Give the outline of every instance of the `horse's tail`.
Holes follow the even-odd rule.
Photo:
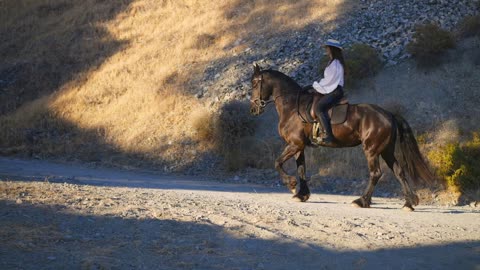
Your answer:
[[[398,133],[397,134],[397,141],[400,147],[396,147],[397,151],[396,155],[402,165],[401,166],[406,169],[409,175],[412,179],[415,184],[425,183],[428,184],[432,184],[435,182],[435,178],[421,154],[419,150],[417,142],[410,126],[404,118],[396,114],[394,117],[396,124]]]

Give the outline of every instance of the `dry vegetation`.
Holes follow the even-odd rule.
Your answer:
[[[7,76],[14,76],[1,97],[0,134],[0,147],[4,154],[22,153],[30,156],[51,157],[63,157],[103,163],[136,165],[146,161],[166,165],[183,161],[173,169],[181,171],[183,165],[192,162],[202,153],[211,150],[210,142],[204,143],[197,139],[206,136],[193,127],[192,112],[199,112],[203,116],[212,114],[220,104],[204,104],[193,96],[205,70],[212,61],[228,57],[248,46],[248,42],[235,47],[234,42],[252,35],[268,36],[286,30],[295,30],[315,20],[329,21],[335,18],[340,1],[325,0],[307,1],[275,1],[275,9],[271,9],[271,1],[170,1],[136,0],[110,1],[90,0],[78,2],[59,0],[21,1],[1,1],[0,54],[8,68],[0,71]]]
[[[414,56],[417,60],[419,65],[422,67],[431,67],[436,66],[441,63],[441,57],[445,52],[447,50],[455,47],[455,42],[454,35],[450,32],[441,28],[441,27],[434,23],[426,23],[428,24],[417,25],[415,29],[414,38],[413,42],[410,42],[407,47],[408,52]]]

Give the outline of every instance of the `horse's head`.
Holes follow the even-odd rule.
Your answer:
[[[252,86],[252,93],[250,101],[251,105],[250,111],[252,115],[259,115],[264,112],[265,107],[269,102],[270,97],[272,94],[272,89],[271,85],[267,82],[265,80],[264,72],[261,71],[259,66],[256,63],[254,66],[254,73],[251,80]]]

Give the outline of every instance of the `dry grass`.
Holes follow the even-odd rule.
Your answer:
[[[205,143],[194,146],[181,144],[195,138],[195,128],[191,124],[191,111],[215,110],[193,97],[199,81],[209,64],[243,50],[248,43],[234,45],[238,39],[247,39],[253,35],[264,37],[301,28],[313,22],[333,20],[340,11],[343,1],[324,0],[308,1],[228,1],[214,2],[190,0],[182,1],[125,0],[118,2],[92,0],[77,2],[58,0],[24,0],[2,2],[0,55],[4,58],[6,68],[15,67],[12,72],[20,78],[7,87],[11,94],[2,100],[3,112],[1,116],[0,147],[4,153],[17,152],[45,156],[65,156],[90,161],[100,160],[113,163],[118,163],[111,153],[161,164],[181,159],[188,163],[197,157],[191,154],[210,150]],[[23,89],[24,95],[17,95],[19,89]],[[98,155],[100,151],[110,155]]]
[[[318,173],[321,176],[326,176],[350,179],[368,179],[368,168],[365,156],[364,155],[361,146],[353,148],[336,149],[326,148],[321,148],[313,150],[312,155],[313,160],[315,160],[317,164],[316,166],[321,165]],[[315,168],[315,163],[310,166]]]

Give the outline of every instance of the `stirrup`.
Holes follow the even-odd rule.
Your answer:
[[[321,139],[325,133],[319,121],[318,121],[314,123],[313,124],[312,137]]]

